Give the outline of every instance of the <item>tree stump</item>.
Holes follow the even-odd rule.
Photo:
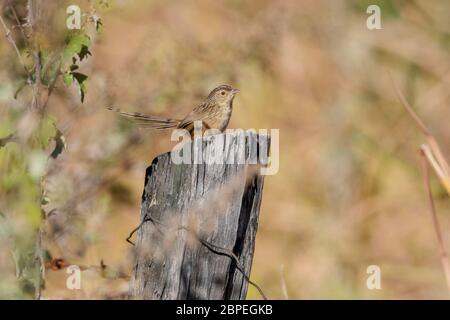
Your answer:
[[[195,139],[184,146],[182,155],[186,150],[192,152],[190,160],[197,159],[197,164],[176,164],[172,161],[170,152],[156,157],[147,169],[141,207],[141,225],[138,229],[134,270],[130,285],[130,298],[138,299],[245,299],[247,292],[255,242],[264,179],[259,170],[261,163],[267,164],[270,136],[241,131],[233,134],[222,134]],[[228,159],[227,163],[220,163],[220,159]],[[258,165],[255,158],[259,158]]]

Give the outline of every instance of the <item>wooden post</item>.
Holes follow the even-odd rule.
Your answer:
[[[247,292],[256,236],[263,184],[263,177],[260,173],[260,166],[255,164],[257,155],[267,160],[269,136],[241,131],[234,134],[223,134],[206,137],[187,144],[183,152],[198,152],[197,161],[202,156],[202,164],[175,164],[170,153],[159,155],[147,169],[141,208],[141,225],[138,231],[134,272],[130,285],[130,298],[135,299],[245,299]],[[211,163],[214,160],[228,158],[228,163]],[[230,163],[230,158],[234,158],[234,163]],[[190,159],[196,158],[192,154]]]

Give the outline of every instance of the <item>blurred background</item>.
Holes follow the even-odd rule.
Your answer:
[[[23,281],[22,260],[30,256],[42,208],[47,216],[44,241],[48,257],[44,299],[98,299],[126,297],[132,266],[131,246],[124,240],[139,221],[145,170],[154,157],[171,149],[170,132],[156,132],[132,127],[104,108],[114,104],[128,111],[182,117],[219,84],[229,84],[242,90],[235,100],[230,128],[280,128],[280,172],[276,175],[266,177],[251,278],[273,299],[447,299],[448,295],[422,178],[418,149],[424,138],[402,107],[394,92],[389,72],[441,145],[445,158],[450,159],[449,93],[450,77],[450,2],[444,0],[422,1],[341,1],[329,0],[189,1],[123,0],[97,1],[71,0],[46,5],[46,26],[49,31],[41,41],[48,51],[64,45],[66,9],[69,4],[79,5],[84,12],[94,5],[102,22],[101,31],[89,30],[92,55],[80,62],[80,70],[87,75],[85,100],[81,103],[77,86],[66,87],[60,79],[48,102],[46,112],[62,132],[67,148],[55,159],[44,162],[55,145],[51,142],[45,150],[8,143],[0,149],[0,298],[32,298],[27,281]],[[3,34],[0,43],[0,137],[5,137],[21,125],[31,96],[28,88],[14,98],[23,76],[16,53]],[[450,246],[449,198],[433,174],[433,194],[446,245]],[[65,264],[82,265],[82,290],[67,290]],[[368,30],[366,9],[372,3],[381,7],[382,30]],[[378,265],[381,269],[381,290],[369,290],[366,286],[368,265]],[[5,21],[12,25],[11,13],[6,1],[1,6]],[[39,204],[39,184],[45,184],[45,201]],[[249,286],[248,299],[260,299],[258,292]],[[40,134],[47,138],[45,127]]]

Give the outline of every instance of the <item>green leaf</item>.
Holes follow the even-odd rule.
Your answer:
[[[79,84],[80,84],[86,81],[88,77],[87,75],[77,72],[72,72],[73,77],[76,79]]]
[[[38,130],[37,133],[37,138],[40,143],[41,146],[45,148],[49,145],[53,138],[56,134],[55,124],[55,119],[52,117],[47,115],[46,117],[42,118],[39,124]]]
[[[86,91],[86,87],[84,83],[81,83],[80,85],[79,83],[80,97],[82,104],[84,101],[85,96],[87,89]]]
[[[82,58],[86,57],[87,54],[90,54],[88,48],[90,44],[90,40],[89,36],[83,33],[78,33],[74,35],[68,40],[68,41],[63,51],[63,59],[66,61],[72,58],[76,55],[80,56],[80,60],[82,60]]]
[[[67,72],[63,74],[63,80],[64,84],[68,87],[72,84],[73,80],[73,77],[71,73]]]
[[[102,33],[103,27],[103,23],[102,21],[99,17],[93,21],[95,21],[95,24],[96,32],[100,33],[101,31]]]
[[[73,77],[77,82],[79,86],[80,94],[81,98],[81,102],[84,102],[84,100],[86,92],[86,87],[85,83],[88,78],[88,76],[84,74],[77,72],[72,72],[72,75]]]
[[[69,67],[71,71],[67,71],[63,73],[63,82],[64,82],[66,86],[68,86],[72,85],[74,78],[78,85],[81,98],[81,102],[84,102],[84,100],[86,92],[86,85],[85,83],[88,78],[88,76],[79,72],[75,72],[72,70],[77,70],[78,68],[77,64],[73,64]]]
[[[87,46],[83,45],[82,46],[80,52],[78,54],[80,61],[81,61],[89,55],[92,55]]]
[[[56,144],[54,149],[51,154],[51,157],[55,159],[60,155],[67,146],[66,143],[65,138],[60,130],[55,126],[56,132],[56,134],[54,138]]]

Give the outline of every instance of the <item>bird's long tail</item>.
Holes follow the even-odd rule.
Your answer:
[[[167,118],[156,116],[149,115],[145,115],[140,113],[133,113],[123,112],[118,108],[110,107],[106,108],[115,112],[123,118],[139,126],[154,129],[165,129],[176,128],[180,124],[181,120]]]

